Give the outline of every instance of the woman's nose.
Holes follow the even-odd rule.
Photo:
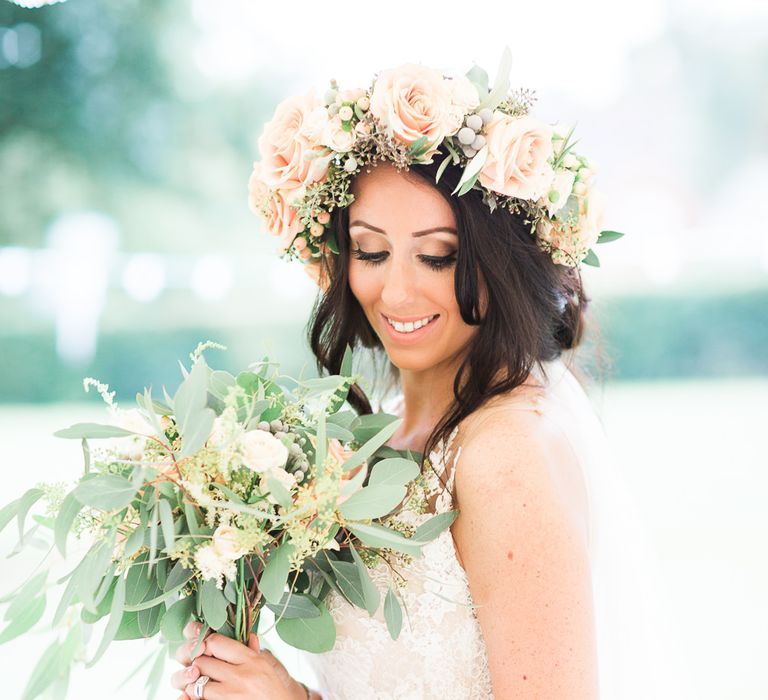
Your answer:
[[[385,308],[394,310],[405,306],[413,299],[415,286],[414,273],[406,260],[396,260],[394,255],[391,264],[386,266],[385,276],[381,292],[381,299]]]

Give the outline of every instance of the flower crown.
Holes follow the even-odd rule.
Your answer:
[[[601,230],[604,213],[603,197],[593,187],[595,165],[573,151],[572,129],[545,123],[528,114],[535,99],[530,90],[509,91],[510,51],[505,49],[493,88],[489,88],[487,72],[476,65],[463,76],[452,77],[414,62],[378,73],[368,90],[357,88],[341,90],[334,80],[321,102],[312,91],[302,96],[289,97],[280,103],[258,140],[260,154],[249,180],[249,206],[264,222],[268,232],[278,238],[281,257],[302,259],[308,272],[319,284],[320,256],[339,253],[330,224],[332,210],[348,206],[355,199],[349,188],[355,175],[378,160],[389,160],[400,170],[414,164],[430,164],[439,152],[446,153],[436,173],[437,182],[450,162],[464,168],[453,195],[459,196],[477,188],[492,211],[499,206],[523,215],[540,248],[549,253],[555,263],[577,268],[581,264],[600,265],[592,246],[622,237],[620,232]]]

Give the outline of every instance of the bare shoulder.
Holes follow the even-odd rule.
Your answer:
[[[456,506],[460,512],[451,529],[457,552],[466,572],[473,601],[479,606],[477,613],[486,642],[494,691],[497,697],[551,697],[581,699],[596,698],[596,656],[591,578],[583,508],[572,492],[579,487],[570,482],[568,474],[579,473],[579,464],[567,437],[544,412],[518,410],[502,402],[489,410],[477,412],[462,424],[455,471]]]
[[[530,408],[522,408],[519,401],[501,401],[490,407],[477,411],[462,424],[459,439],[460,452],[456,467],[455,484],[457,505],[471,506],[475,502],[482,503],[482,499],[492,491],[495,495],[494,502],[502,505],[507,513],[513,502],[542,509],[551,508],[573,519],[573,525],[585,538],[588,519],[588,504],[581,466],[568,438],[557,423],[549,419],[545,411],[536,410],[534,401],[524,403]],[[518,500],[525,495],[529,501]]]

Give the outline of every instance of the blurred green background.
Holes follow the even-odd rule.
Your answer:
[[[74,477],[79,457],[49,437],[55,428],[98,414],[99,399],[82,393],[84,375],[105,380],[126,403],[144,384],[177,386],[178,365],[201,339],[222,342],[229,350],[208,352],[211,365],[235,371],[268,353],[289,374],[314,371],[304,331],[316,289],[300,269],[279,259],[247,206],[247,185],[261,127],[280,98],[313,88],[321,95],[332,76],[343,86],[367,85],[375,70],[413,60],[463,73],[476,61],[493,76],[504,44],[513,48],[512,85],[537,88],[536,116],[575,124],[581,151],[598,165],[597,185],[610,201],[605,227],[626,232],[624,239],[599,250],[602,268],[583,272],[593,300],[591,333],[580,362],[595,376],[591,393],[615,445],[621,466],[653,533],[693,666],[711,669],[696,698],[766,697],[768,680],[759,652],[768,645],[767,562],[753,553],[763,551],[768,524],[761,496],[768,484],[760,435],[768,415],[768,233],[762,215],[768,185],[768,16],[763,5],[747,0],[708,6],[689,0],[654,0],[635,6],[598,0],[520,5],[487,2],[468,33],[445,3],[391,1],[385,14],[368,7],[298,2],[285,6],[242,0],[73,0],[35,10],[0,1],[0,452],[10,497],[39,479]],[[92,672],[80,678],[80,698],[94,689]],[[20,668],[31,665],[18,641],[16,658]]]

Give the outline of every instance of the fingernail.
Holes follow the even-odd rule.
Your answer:
[[[197,667],[193,666],[191,666],[186,670],[185,675],[190,678],[191,678],[197,675],[198,671]]]

